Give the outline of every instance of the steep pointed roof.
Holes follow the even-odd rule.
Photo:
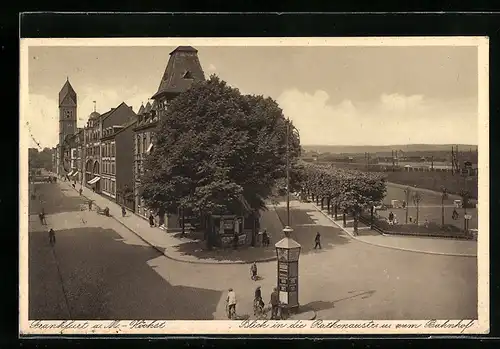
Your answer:
[[[196,49],[190,46],[180,46],[171,52],[169,60],[157,92],[152,98],[155,99],[164,94],[179,94],[189,89],[194,81],[198,81],[205,80],[205,76],[198,57]]]
[[[68,78],[67,80],[59,93],[59,106],[76,106],[77,102],[77,95],[70,83]]]
[[[144,113],[146,113],[150,112],[152,107],[150,102],[148,100],[148,102],[145,107]]]
[[[137,115],[140,115],[144,113],[145,108],[143,104],[142,103],[138,111]]]

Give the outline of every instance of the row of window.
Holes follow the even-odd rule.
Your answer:
[[[99,154],[99,147],[97,146],[92,146],[87,148],[87,155],[92,156],[98,156]]]
[[[115,143],[113,142],[111,143],[106,143],[102,145],[102,156],[105,157],[115,157]]]
[[[142,133],[139,133],[136,137],[134,147],[135,145],[135,154],[139,155],[147,153],[150,145],[154,140],[155,135],[154,132],[146,132]]]
[[[104,174],[108,174],[115,175],[115,162],[113,161],[107,160],[103,160],[101,167],[101,172]]]
[[[103,190],[109,193],[114,196],[116,193],[115,182],[111,180],[106,178],[102,178],[101,181],[102,179]]]

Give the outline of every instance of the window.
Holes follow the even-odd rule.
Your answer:
[[[142,146],[143,152],[146,152],[147,146],[147,140],[145,136],[143,138],[143,142]]]
[[[112,155],[110,155],[114,157],[115,155],[115,143],[112,143],[111,146],[111,151]]]

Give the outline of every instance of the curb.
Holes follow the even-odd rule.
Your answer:
[[[348,235],[351,239],[370,245],[385,248],[404,251],[424,254],[435,255],[449,256],[462,257],[472,257],[477,258],[477,254],[466,254],[450,253],[440,252],[428,251],[391,246],[370,242],[357,238],[325,213],[317,206],[313,203],[311,203],[315,209],[321,213],[331,221],[338,227]],[[389,237],[384,234],[379,234],[385,237]]]
[[[180,259],[167,254],[166,254],[164,250],[152,244],[143,238],[142,236],[112,215],[108,217],[113,219],[128,230],[138,237],[144,242],[151,247],[156,250],[167,258],[174,261],[183,263],[194,264],[217,265],[245,264],[251,264],[254,262],[258,263],[262,263],[269,262],[277,260],[277,257],[273,257],[251,260],[253,261],[229,261],[225,262],[209,261],[193,261]],[[95,206],[100,208],[100,206],[94,203],[95,201],[83,194],[81,196],[89,200],[93,201]],[[73,189],[78,192],[76,189],[71,187]]]

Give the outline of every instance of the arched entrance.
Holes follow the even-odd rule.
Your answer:
[[[98,160],[97,162],[96,160],[93,165],[93,171],[92,169],[93,177],[98,176],[99,176],[100,172],[99,169],[100,169]],[[100,181],[98,181],[94,184],[95,188],[95,192],[100,193]]]
[[[93,178],[92,173],[92,160],[90,159],[86,161],[85,168],[84,178],[84,182],[87,183]]]

